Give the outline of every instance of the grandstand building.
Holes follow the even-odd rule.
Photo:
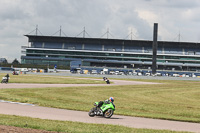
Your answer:
[[[21,60],[22,64],[36,64],[57,65],[83,67],[113,67],[117,68],[138,69],[151,69],[152,63],[152,41],[144,40],[128,40],[116,39],[94,38],[82,38],[72,37],[50,36],[25,35],[28,39],[28,46],[22,46],[22,53]],[[200,70],[200,43],[184,42],[178,42],[158,41],[157,56],[157,66],[158,70],[172,70],[191,71],[195,71]]]

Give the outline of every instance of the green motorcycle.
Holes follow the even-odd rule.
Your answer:
[[[99,108],[97,107],[99,103],[100,102],[96,102],[95,101],[94,106],[97,106],[93,108],[89,111],[88,115],[91,117],[98,116],[104,116],[106,118],[110,118],[113,114],[115,110],[115,108],[113,104],[111,102],[107,103],[103,103],[103,105]]]

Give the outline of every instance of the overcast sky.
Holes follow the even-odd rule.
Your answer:
[[[132,32],[132,39],[152,40],[153,36],[153,24],[158,22],[158,28],[159,40],[166,41],[178,41],[180,32],[180,41],[200,42],[200,0],[122,0],[49,0],[0,0],[0,58],[7,58],[10,62],[16,58],[20,61],[21,51],[21,46],[27,46],[29,40],[24,35],[29,33],[35,29],[37,24],[40,32],[44,35],[59,35],[59,33],[55,34],[59,30],[61,25],[63,31],[62,35],[72,36],[73,37],[82,32],[84,27],[89,36],[85,37],[95,37],[99,38],[106,33],[109,28],[109,38],[124,39],[128,36],[127,39],[131,39],[131,30]],[[79,37],[83,37],[82,33]],[[35,32],[30,33],[35,35]],[[102,37],[106,37],[106,35]]]

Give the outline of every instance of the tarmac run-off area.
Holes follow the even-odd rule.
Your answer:
[[[55,120],[72,121],[88,123],[107,124],[120,125],[135,128],[161,129],[171,130],[176,131],[184,131],[195,132],[200,133],[200,124],[198,123],[180,122],[176,121],[162,120],[153,119],[127,116],[113,115],[110,119],[106,119],[101,117],[90,117],[88,116],[88,112],[59,109],[44,107],[36,106],[29,104],[24,104],[12,102],[4,101],[0,99],[0,114],[14,115],[31,117],[34,118],[46,119]],[[15,88],[34,88],[55,87],[63,87],[84,86],[103,86],[124,85],[129,85],[150,84],[160,84],[158,83],[146,82],[134,81],[116,80],[112,80],[113,84],[22,84],[12,83],[4,84],[0,84],[0,89]]]

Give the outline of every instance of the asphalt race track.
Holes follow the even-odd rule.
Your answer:
[[[0,103],[0,114],[16,115],[20,116],[24,116],[43,119],[59,120],[68,121],[73,121],[89,123],[108,124],[121,125],[134,128],[139,128],[158,129],[162,129],[178,131],[200,132],[200,124],[197,123],[181,122],[165,120],[150,119],[146,118],[132,117],[127,116],[113,115],[111,119],[107,119],[100,117],[90,117],[88,116],[88,112],[78,111],[59,109],[45,107],[35,106],[31,104],[27,104],[12,102],[5,101],[1,100]],[[82,86],[106,86],[109,84],[18,84],[15,83],[11,84],[2,84],[0,85],[0,89],[13,88],[31,88],[52,87],[61,87]],[[108,86],[115,85],[124,85],[145,84],[156,84],[158,83],[144,82],[131,81],[117,80],[112,80],[113,84],[111,84]]]

